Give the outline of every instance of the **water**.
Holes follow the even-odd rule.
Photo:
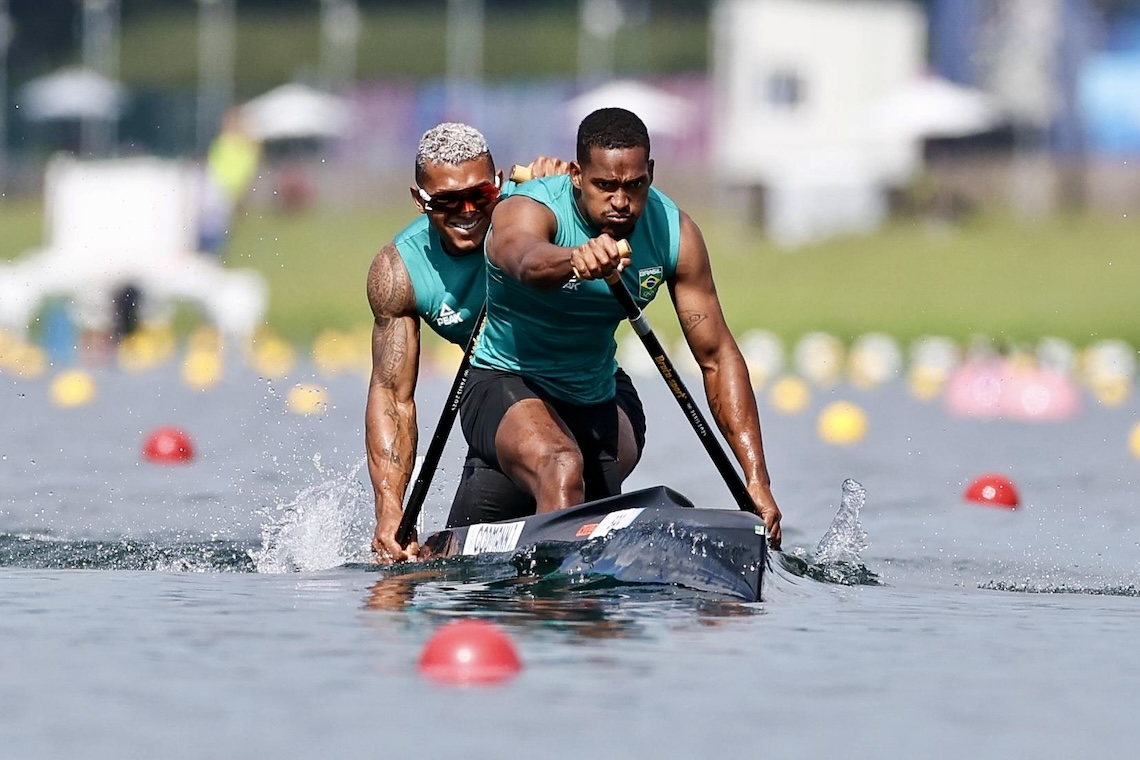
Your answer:
[[[788,416],[762,405],[769,462],[785,521],[785,551],[766,578],[765,601],[754,605],[679,588],[627,586],[571,576],[521,579],[511,563],[466,560],[436,571],[379,572],[368,563],[371,498],[362,466],[364,379],[323,377],[332,404],[325,414],[308,418],[287,413],[283,397],[293,381],[272,383],[239,373],[207,394],[183,389],[174,369],[142,374],[97,372],[98,395],[90,406],[62,410],[49,401],[46,382],[0,378],[0,758],[119,758],[425,756],[682,757],[825,754],[838,757],[1018,757],[1131,756],[1140,733],[1130,714],[1140,667],[1136,638],[1140,567],[1136,509],[1140,466],[1125,446],[1140,403],[1112,410],[1090,404],[1074,422],[1043,424],[965,421],[909,398],[900,384],[873,391],[818,391],[809,412]],[[436,627],[461,615],[490,619],[507,627],[526,666],[518,679],[491,689],[446,689],[417,676],[414,660]],[[729,505],[732,501],[658,377],[637,379],[650,415],[650,444],[629,488],[665,482],[699,503]],[[871,421],[868,437],[854,448],[827,446],[815,436],[815,416],[825,403],[842,397],[862,405]],[[139,460],[145,432],[165,423],[184,426],[200,451],[190,466],[162,467]],[[969,480],[991,470],[1013,479],[1024,502],[1017,512],[965,504],[960,496]],[[426,529],[441,527],[462,449],[454,440],[428,503]],[[433,378],[421,385],[421,436],[426,442],[450,378]],[[848,477],[866,486],[865,503],[842,485]]]

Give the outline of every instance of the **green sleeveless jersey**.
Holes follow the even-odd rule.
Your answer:
[[[511,372],[528,378],[556,398],[581,405],[606,402],[615,396],[614,374],[617,368],[615,332],[626,315],[604,281],[571,279],[558,291],[541,291],[518,282],[487,261],[487,319],[473,358],[474,366]],[[632,265],[622,272],[622,278],[638,305],[644,308],[656,295],[661,284],[675,273],[680,243],[680,211],[668,197],[651,187],[647,204],[629,240],[632,250]],[[568,175],[531,180],[515,189],[515,194],[526,196],[550,208],[558,221],[554,244],[573,248],[598,235],[582,216],[577,206]]]
[[[484,256],[477,250],[463,256],[450,256],[444,248],[438,232],[430,225],[427,215],[422,215],[394,237],[394,244],[405,265],[412,282],[418,313],[431,329],[446,340],[462,346],[466,345],[474,328],[474,323],[482,307],[486,297]],[[504,182],[502,196],[509,195],[517,185],[509,180]]]

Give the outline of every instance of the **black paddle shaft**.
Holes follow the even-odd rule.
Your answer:
[[[618,273],[606,279],[611,291],[623,308],[631,325],[650,355],[659,372],[693,428],[723,479],[737,504],[741,510],[756,513],[757,509],[741,477],[718,441],[653,331],[641,309],[634,300]]]
[[[466,347],[450,391],[447,402],[437,424],[431,441],[427,449],[395,536],[397,542],[403,547],[408,543],[450,434],[470,372],[471,360],[486,311],[485,303],[477,317],[473,331]]]

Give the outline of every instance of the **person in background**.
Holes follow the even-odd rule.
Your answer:
[[[202,192],[199,243],[200,251],[220,256],[230,235],[234,221],[257,176],[262,156],[262,144],[250,129],[239,107],[232,107],[224,114],[221,129],[208,148]]]
[[[369,474],[374,489],[376,525],[371,546],[382,563],[416,558],[420,548],[416,539],[401,547],[394,537],[403,514],[403,501],[413,470],[419,440],[415,395],[421,350],[421,321],[450,343],[466,346],[486,296],[483,246],[493,210],[501,196],[518,189],[497,170],[483,135],[470,125],[448,122],[428,130],[421,138],[415,160],[415,184],[410,189],[412,200],[421,215],[375,255],[368,274],[367,295],[373,313],[372,370],[365,411],[365,439]],[[536,502],[500,471],[468,455],[447,522],[450,527],[534,514]],[[628,376],[621,372],[617,382],[623,389],[621,418],[624,473],[628,475],[639,457],[644,438],[644,413]],[[567,162],[541,156],[528,166],[534,178],[568,171]]]
[[[770,487],[756,402],[742,354],[726,323],[715,287],[707,248],[697,224],[652,184],[654,166],[647,129],[639,116],[622,108],[605,108],[588,115],[579,125],[576,156],[569,173],[525,183],[495,208],[486,247],[488,306],[485,326],[473,356],[472,369],[460,408],[461,426],[473,454],[505,473],[519,488],[535,497],[539,513],[557,510],[620,491],[615,332],[626,315],[603,279],[616,272],[642,308],[667,284],[687,343],[700,367],[711,412],[743,471],[746,488],[767,528],[771,547],[779,549],[781,514]],[[618,250],[623,239],[633,248],[628,258]]]

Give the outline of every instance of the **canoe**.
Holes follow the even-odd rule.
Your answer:
[[[421,545],[421,560],[467,555],[504,554],[521,556],[541,547],[544,559],[555,558],[558,564],[548,569],[555,573],[611,577],[622,583],[669,584],[736,597],[751,602],[760,600],[763,575],[768,561],[765,526],[757,515],[739,510],[699,508],[681,494],[665,486],[654,486],[561,510],[520,519],[450,528],[429,535]]]

